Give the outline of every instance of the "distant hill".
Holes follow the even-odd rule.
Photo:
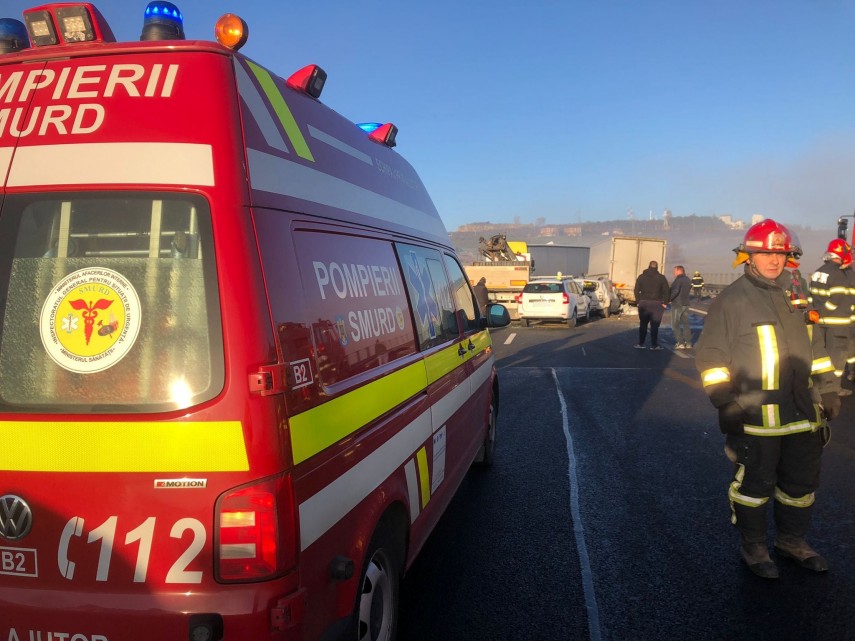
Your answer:
[[[733,249],[741,243],[744,236],[744,230],[729,230],[722,223],[717,229],[705,227],[701,232],[687,225],[673,225],[673,230],[665,231],[661,230],[661,221],[649,221],[659,224],[659,229],[640,229],[642,221],[636,221],[636,233],[632,234],[627,228],[622,235],[631,235],[664,238],[667,242],[665,274],[670,278],[672,267],[681,263],[690,274],[696,270],[700,271],[708,283],[729,283],[742,272],[731,267],[735,256]],[[506,230],[456,231],[450,233],[451,241],[464,264],[478,260],[478,245],[480,236],[487,238],[492,234],[505,233],[508,240],[524,242],[537,245],[549,243],[566,246],[591,246],[608,239],[608,234],[583,232],[581,236],[542,236],[537,228],[531,225],[511,226]],[[792,227],[800,240],[804,254],[801,260],[801,271],[808,274],[821,265],[823,255],[829,241],[836,237],[836,220],[832,220],[828,229],[816,230],[798,227]],[[613,229],[619,225],[624,228],[628,227],[626,221],[607,223],[599,223],[604,227]]]

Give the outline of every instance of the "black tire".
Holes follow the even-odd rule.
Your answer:
[[[397,632],[400,578],[402,565],[400,547],[388,528],[381,524],[375,532],[369,545],[358,589],[352,620],[352,629],[348,639],[359,641],[393,641]]]
[[[573,315],[569,318],[566,320],[568,328],[572,328],[576,327],[577,323],[576,310],[574,310]]]
[[[492,467],[495,458],[497,411],[495,396],[492,396],[488,412],[485,437],[481,448],[472,465],[482,468],[487,468]]]
[[[520,323],[521,327],[529,327],[529,321],[530,320],[522,318],[524,319],[520,319]]]
[[[603,318],[609,318],[610,314],[611,314],[609,305],[605,305],[602,309],[603,309],[603,313],[602,314]]]

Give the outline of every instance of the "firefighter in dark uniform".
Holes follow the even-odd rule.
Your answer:
[[[827,421],[839,414],[840,400],[834,389],[831,363],[806,321],[806,311],[793,306],[788,289],[791,277],[784,268],[801,254],[797,239],[783,226],[769,218],[749,228],[739,248],[734,266],[745,262],[744,274],[713,300],[697,345],[696,362],[705,390],[719,414],[719,427],[726,436],[725,452],[736,467],[728,493],[732,514],[731,520],[740,533],[740,555],[752,572],[764,578],[778,578],[778,569],[767,548],[767,504],[773,499],[776,529],[775,548],[778,556],[793,559],[799,566],[818,573],[829,569],[826,560],[810,547],[806,539],[819,478],[821,455],[828,433]]]
[[[842,388],[841,382],[847,362],[850,356],[850,332],[855,301],[855,292],[851,287],[852,283],[847,273],[852,262],[851,247],[843,239],[835,239],[830,242],[823,258],[824,262],[811,276],[810,287],[812,306],[819,314],[818,324],[825,344],[825,348],[833,364],[836,384],[839,395],[846,396],[853,394],[851,390]]]
[[[695,271],[691,280],[691,292],[695,296],[697,300],[701,300],[702,296],[702,290],[704,286],[704,279],[699,271]]]

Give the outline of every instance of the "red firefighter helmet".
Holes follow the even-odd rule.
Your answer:
[[[802,254],[800,243],[796,235],[781,224],[771,219],[766,219],[753,225],[746,231],[743,241],[734,251],[738,255],[732,266],[745,262],[751,253],[784,253],[790,257],[787,264],[788,268],[798,266],[797,260]]]
[[[849,265],[852,261],[852,248],[845,240],[837,238],[829,243],[825,256],[826,261],[834,257],[836,257],[840,259],[843,266]]]

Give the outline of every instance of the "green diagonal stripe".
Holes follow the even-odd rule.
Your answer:
[[[254,74],[283,126],[285,132],[298,155],[307,160],[314,162],[314,158],[300,129],[275,82],[268,71],[247,60],[250,69]]]

